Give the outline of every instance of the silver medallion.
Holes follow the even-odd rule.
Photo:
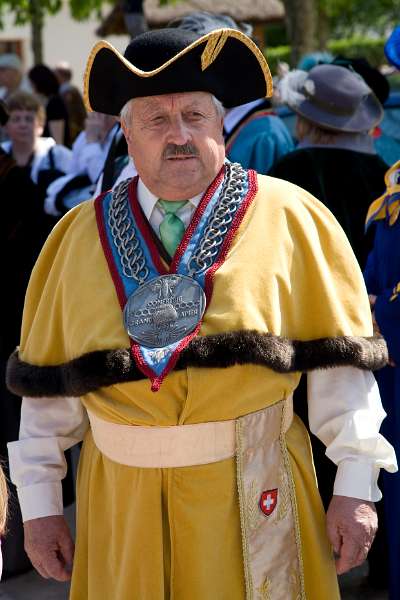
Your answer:
[[[177,274],[161,276],[143,283],[128,299],[124,309],[124,324],[129,336],[142,346],[149,348],[161,348],[179,341],[192,332],[201,320],[205,310],[206,298],[203,289],[193,278]]]

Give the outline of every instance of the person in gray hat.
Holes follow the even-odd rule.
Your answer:
[[[375,152],[373,139],[369,133],[379,124],[383,117],[383,108],[373,92],[359,75],[343,67],[328,64],[315,66],[309,72],[293,71],[282,81],[279,90],[280,97],[296,114],[296,133],[299,143],[297,149],[283,157],[273,169],[272,175],[299,185],[317,197],[332,211],[345,231],[360,264],[363,267],[372,243],[364,235],[364,224],[369,204],[384,191],[384,176],[388,166]]]

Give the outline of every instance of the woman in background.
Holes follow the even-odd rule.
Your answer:
[[[46,111],[46,118],[43,135],[45,137],[53,137],[56,143],[69,147],[71,146],[68,111],[62,98],[59,92],[59,83],[55,74],[50,68],[42,64],[37,64],[29,70],[28,76],[34,91],[41,98]]]

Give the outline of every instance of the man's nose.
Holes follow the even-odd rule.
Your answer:
[[[170,127],[168,133],[168,143],[172,143],[178,145],[183,145],[189,142],[192,138],[190,128],[188,128],[184,121],[181,117],[177,117],[172,119],[170,123]]]

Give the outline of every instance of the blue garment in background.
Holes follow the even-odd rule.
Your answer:
[[[382,134],[373,141],[377,152],[387,164],[393,165],[399,159],[400,153],[400,93],[396,92],[392,92],[384,106],[384,117],[379,127]]]
[[[369,293],[377,296],[375,307],[375,317],[381,332],[385,338],[388,345],[390,355],[397,367],[388,366],[375,374],[379,387],[384,408],[388,417],[383,421],[381,432],[395,448],[398,462],[400,459],[400,296],[393,295],[393,290],[400,281],[400,218],[391,226],[384,220],[376,221],[376,232],[373,250],[369,256],[364,273],[367,287]],[[385,506],[389,552],[389,576],[390,580],[389,595],[390,600],[400,600],[400,592],[400,473],[390,474],[383,470],[383,498]]]
[[[278,116],[271,115],[256,116],[243,126],[230,146],[228,141],[227,154],[228,159],[233,162],[239,162],[245,169],[253,169],[262,174],[267,174],[278,159],[294,149],[294,142],[287,128]]]

